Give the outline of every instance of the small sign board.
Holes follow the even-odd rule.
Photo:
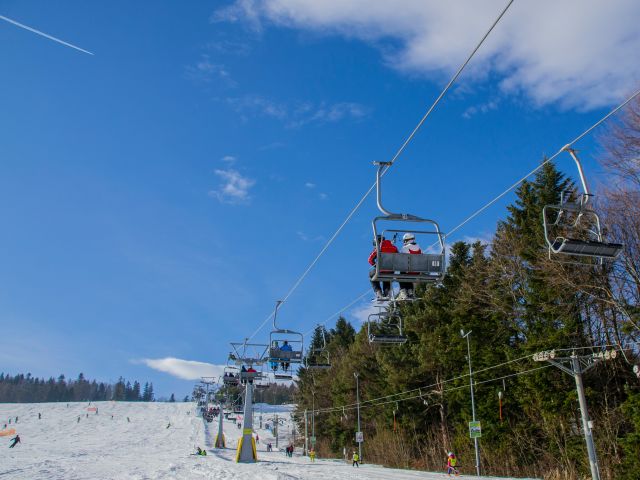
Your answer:
[[[479,438],[482,436],[481,433],[481,422],[479,421],[470,421],[469,424],[469,428],[470,438]]]
[[[361,443],[364,441],[364,437],[363,432],[356,432],[356,434],[355,438],[357,443]]]
[[[316,437],[315,436],[311,436],[310,439],[311,444],[314,445],[315,445],[316,441]]]

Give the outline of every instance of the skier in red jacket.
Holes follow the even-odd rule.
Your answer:
[[[382,282],[376,281],[371,281],[372,287],[377,299],[380,300],[389,296],[391,288],[391,282],[387,281]],[[381,253],[398,253],[398,250],[392,242],[379,235],[377,240],[380,244],[380,249]],[[376,241],[374,238],[373,244],[374,248],[369,257],[368,261],[370,265],[375,267],[377,256]],[[370,279],[375,273],[375,268],[372,268],[369,273]]]

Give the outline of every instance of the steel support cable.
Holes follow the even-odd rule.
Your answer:
[[[527,370],[489,379],[478,382],[474,381],[474,385],[478,385],[497,381],[509,378],[527,374],[553,366],[551,365],[542,365],[544,366],[537,367]],[[367,404],[363,402],[360,403],[360,409],[396,403],[422,398],[424,398],[420,394],[398,399],[390,400]],[[349,410],[350,411],[358,409],[357,403],[343,406],[333,407],[315,410],[316,413],[329,413]],[[463,389],[468,389],[471,384],[466,384],[464,385],[443,389],[442,393]]]
[[[470,373],[465,373],[465,374],[428,385],[423,386],[409,390],[396,393],[360,402],[360,406],[373,402],[390,399],[400,396],[417,392],[448,383],[468,377]],[[491,370],[520,361],[531,358],[531,355],[527,355],[519,358],[507,361],[472,372],[475,374]],[[346,405],[345,407],[354,407],[358,404],[355,403]]]
[[[449,231],[446,235],[447,239],[454,233],[485,210],[491,206],[520,184],[547,164],[552,161],[562,153],[566,147],[572,146],[586,136],[620,110],[640,94],[640,90],[638,90],[623,102],[570,142],[564,146],[557,152],[523,177],[505,190],[493,199],[477,210],[459,224]],[[436,241],[432,246],[438,245]]]
[[[516,0],[510,0],[481,39],[441,92],[401,146],[381,173],[383,177],[404,151],[408,145],[413,139],[426,120],[431,114],[435,108],[453,85],[460,75],[513,3]],[[329,239],[314,259],[309,265],[287,293],[282,299],[282,303],[286,302],[303,281],[341,232],[375,188],[376,184],[374,183],[357,203],[334,233]],[[259,326],[247,340],[253,339],[272,317],[272,312]]]
[[[469,376],[468,373],[459,376],[418,388],[397,393],[360,402],[360,408],[386,404],[419,398],[422,397],[421,390],[430,388],[452,382]],[[538,367],[521,372],[510,374],[503,376],[481,381],[474,381],[474,385],[488,383],[528,373],[548,367],[549,365]],[[595,345],[571,348],[552,349],[557,352],[590,349],[600,349],[608,347],[615,347],[622,350],[622,346],[613,344],[606,345]],[[526,359],[531,358],[531,354],[525,356],[481,369],[473,371],[473,375],[498,368],[505,365]],[[327,413],[332,411],[349,410],[357,409],[358,403],[354,403],[341,406],[315,410],[319,412]],[[471,385],[467,384],[466,385],[447,388],[442,392],[452,391],[469,387]],[[396,397],[413,393],[417,391],[421,393],[410,397],[397,399]],[[637,346],[639,342],[626,343],[628,350],[631,346]]]
[[[317,327],[326,325],[330,320],[337,316],[341,314],[345,311],[350,308],[359,301],[365,296],[370,294],[370,288],[366,288],[368,289],[360,295],[355,299],[345,306],[324,320],[323,322],[319,323],[313,328],[308,331],[304,334],[306,336],[314,332]]]

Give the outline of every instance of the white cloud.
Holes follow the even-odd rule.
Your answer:
[[[471,106],[466,109],[462,115],[465,119],[469,119],[475,115],[488,113],[490,111],[498,109],[499,100],[490,100],[490,101],[476,105]]]
[[[319,194],[319,198],[322,200],[324,200],[328,199],[328,194],[322,192],[322,193]]]
[[[256,184],[255,180],[244,176],[239,172],[232,168],[226,169],[217,169],[213,172],[223,181],[218,188],[209,192],[210,195],[218,199],[221,203],[236,204],[248,204],[251,199],[249,192],[251,188]]]
[[[193,65],[186,66],[186,74],[188,78],[200,82],[208,83],[215,79],[221,80],[228,86],[236,86],[236,83],[224,65],[211,62],[210,57],[204,53],[198,62]]]
[[[314,242],[318,242],[326,240],[325,239],[322,235],[316,236],[311,236],[301,231],[297,231],[296,234],[300,239],[306,242],[310,241]]]
[[[373,303],[369,303],[360,306],[351,311],[349,315],[354,318],[361,323],[366,323],[369,319],[369,315],[380,312],[380,308]],[[374,297],[373,290],[370,296]]]
[[[540,0],[516,2],[477,54],[465,75],[468,83],[471,76],[477,83],[489,78],[498,78],[501,92],[511,94],[525,94],[535,105],[556,104],[566,108],[588,109],[614,104],[637,86],[640,79],[640,62],[636,61],[640,46],[640,3],[636,0],[616,0],[607,2],[600,0]],[[440,81],[454,71],[506,4],[506,0],[460,0],[453,2],[417,0],[326,0],[320,1],[298,0],[237,0],[232,6],[216,11],[213,16],[214,21],[242,22],[259,32],[268,24],[359,38],[381,48],[385,61],[391,66],[402,71],[423,74]]]
[[[282,121],[288,128],[298,128],[311,123],[319,124],[334,123],[347,119],[358,120],[368,115],[370,111],[367,107],[353,102],[340,102],[331,104],[324,102],[317,103],[307,102],[280,102],[258,95],[246,95],[239,97],[229,97],[224,100],[230,107],[245,118],[260,116],[273,118]]]
[[[231,165],[236,163],[237,159],[235,156],[227,155],[223,157],[222,156],[221,161]]]
[[[198,361],[186,360],[170,357],[157,359],[142,359],[141,362],[151,368],[171,375],[178,378],[188,380],[198,380],[202,377],[217,377],[223,374],[225,365],[216,365]]]
[[[310,182],[306,182],[305,185],[306,188],[312,189],[316,187],[316,185],[314,183]]]

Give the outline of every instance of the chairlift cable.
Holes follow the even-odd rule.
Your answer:
[[[346,311],[354,305],[364,297],[371,294],[371,289],[367,287],[367,290],[350,302],[350,303],[343,307],[335,313],[328,317],[322,322],[318,323],[316,326],[305,333],[305,337],[314,332],[318,326],[323,326],[327,324],[330,320]]]
[[[427,119],[449,90],[472,59],[515,0],[510,0],[465,60],[418,123],[411,133],[405,140],[384,170],[380,175],[385,175],[391,166],[395,163]],[[282,299],[284,304],[304,280],[330,246],[376,187],[376,183],[374,183],[357,203],[334,233],[329,239],[314,259],[305,270]],[[249,340],[253,339],[270,320],[274,313],[270,313],[249,338]]]
[[[493,199],[474,212],[451,230],[447,232],[446,237],[449,239],[451,235],[485,210],[491,206],[519,185],[528,178],[564,152],[566,148],[574,145],[624,107],[640,94],[640,90],[637,91],[595,123],[570,142],[562,147],[561,149],[509,187]]]

